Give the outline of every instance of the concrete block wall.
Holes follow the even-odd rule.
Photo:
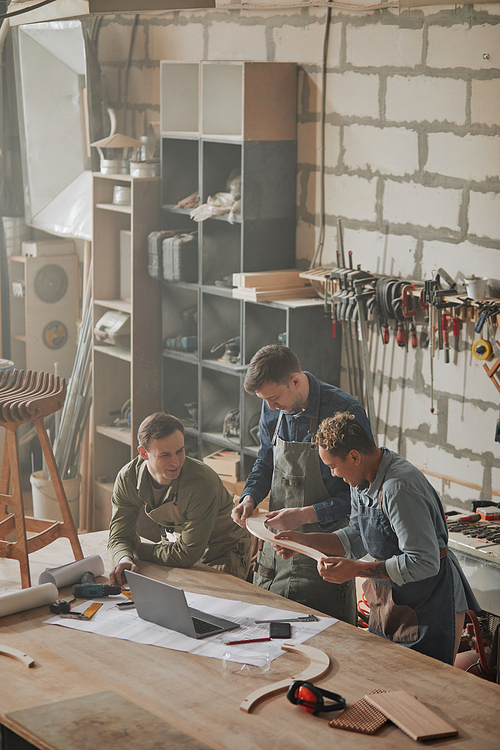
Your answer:
[[[430,279],[440,266],[455,278],[472,274],[500,278],[500,4],[473,6],[431,6],[412,10],[332,10],[327,61],[325,145],[325,193],[326,219],[323,263],[335,263],[337,244],[337,218],[343,219],[345,248],[366,271],[416,280]],[[237,59],[298,62],[299,68],[297,211],[297,262],[305,267],[313,256],[318,239],[320,195],[320,136],[321,70],[326,8],[276,8],[256,7],[168,13],[138,17],[130,62],[126,134],[138,137],[144,133],[148,122],[159,120],[159,60]],[[465,508],[473,498],[500,501],[500,444],[494,442],[495,424],[500,415],[499,394],[469,349],[476,336],[470,323],[463,327],[459,351],[447,365],[439,355],[434,359],[433,414],[431,410],[430,358],[427,349],[403,350],[392,341],[383,347],[374,325],[370,353],[375,388],[376,428],[380,443],[399,451],[427,472],[445,501]],[[111,106],[121,110],[134,16],[109,17],[102,19],[98,49]]]

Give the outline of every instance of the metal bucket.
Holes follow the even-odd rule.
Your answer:
[[[104,174],[129,174],[129,160],[125,159],[117,160],[101,159],[100,166],[100,172]]]

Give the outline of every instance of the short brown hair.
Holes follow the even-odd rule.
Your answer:
[[[180,431],[184,435],[185,430],[181,421],[174,416],[163,412],[156,412],[143,420],[139,426],[137,436],[138,444],[146,450],[148,450],[149,444],[152,439],[158,440],[171,435],[176,431]]]
[[[351,450],[356,450],[360,453],[367,455],[371,454],[375,450],[376,446],[363,428],[352,414],[348,412],[338,412],[333,417],[329,417],[322,421],[317,432],[313,438],[313,443],[326,450],[332,455],[340,458],[344,461]]]
[[[267,345],[259,350],[251,359],[245,378],[244,387],[247,392],[252,394],[261,389],[265,382],[270,382],[280,384],[288,384],[292,374],[302,372],[301,364],[296,354],[290,348],[280,345]]]

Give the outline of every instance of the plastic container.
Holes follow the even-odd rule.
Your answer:
[[[485,297],[487,292],[488,278],[472,276],[464,279],[466,287],[468,297],[472,299],[481,299]]]
[[[48,479],[44,479],[42,470],[31,474],[30,479],[32,489],[33,511],[34,518],[41,518],[51,520],[63,520],[55,492],[54,484]],[[81,474],[74,478],[62,480],[63,485],[70,509],[73,520],[77,529],[79,525],[79,503],[81,480]]]

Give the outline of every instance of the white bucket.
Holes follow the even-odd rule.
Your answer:
[[[42,470],[31,474],[30,479],[32,489],[33,511],[34,517],[52,520],[63,520],[57,499],[54,486],[50,479],[44,479]],[[80,494],[81,474],[74,478],[62,480],[63,485],[73,520],[77,529],[79,525],[79,498]]]

